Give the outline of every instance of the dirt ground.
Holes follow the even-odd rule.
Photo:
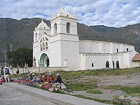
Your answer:
[[[126,93],[120,90],[107,89],[103,89],[103,87],[115,85],[125,86],[134,87],[139,87],[140,85],[140,73],[131,73],[133,74],[125,75],[109,76],[103,75],[105,76],[87,76],[83,77],[80,81],[84,80],[85,82],[89,80],[91,81],[92,80],[97,81],[98,88],[97,89],[101,91],[104,94],[94,94],[88,93],[85,91],[75,91],[69,94],[78,95],[82,95],[86,97],[88,97],[104,100],[113,100],[114,98],[123,94],[124,95],[126,95]]]

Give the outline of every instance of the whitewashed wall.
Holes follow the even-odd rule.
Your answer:
[[[48,72],[61,71],[68,71],[68,68],[66,67],[51,67],[47,68],[49,67],[43,68],[39,68],[35,67],[37,68],[31,67],[29,67],[29,68],[25,70],[24,68],[19,68],[19,72],[20,74],[23,73],[28,73],[28,69],[30,73],[34,73],[32,72],[37,73],[38,73],[41,72],[39,73]],[[12,73],[16,74],[17,68],[13,68],[11,69],[10,70],[10,74],[14,74]],[[12,71],[13,69],[13,73]]]
[[[79,45],[80,54],[81,53],[117,53],[117,48],[118,50],[118,52],[127,52],[127,47],[128,49],[128,51],[135,51],[134,46],[126,44],[111,42],[100,41],[86,40],[80,40]]]

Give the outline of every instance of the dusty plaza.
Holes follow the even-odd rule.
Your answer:
[[[123,95],[126,98],[130,96],[133,97],[139,97],[140,95],[140,68],[132,68],[130,69],[109,69],[95,70],[77,71],[54,71],[53,73],[54,77],[59,72],[62,78],[64,83],[69,91],[65,91],[53,92],[53,93],[74,96],[84,99],[96,101],[101,103],[106,104],[112,104],[116,105],[116,99]],[[22,73],[19,75],[12,75],[11,78],[20,78],[24,77],[26,78],[27,73]],[[49,100],[45,100],[53,104],[53,102]],[[22,85],[19,87],[25,86],[21,83],[18,85]],[[35,73],[39,76],[41,74],[37,73]],[[42,89],[40,90],[44,91],[48,91],[46,90]],[[3,84],[7,86],[9,84]],[[35,87],[27,86],[33,88]],[[21,91],[19,92],[23,92],[25,91]],[[32,94],[28,94],[29,96]],[[95,105],[93,104],[91,103],[91,105]],[[26,94],[26,93],[27,92],[23,93]],[[48,93],[51,94],[53,94],[52,93]],[[35,97],[37,96],[32,96]],[[99,103],[97,105],[99,104],[100,105]]]

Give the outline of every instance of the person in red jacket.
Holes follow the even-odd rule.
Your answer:
[[[47,82],[47,75],[45,73],[43,80],[43,82]]]
[[[52,73],[50,73],[49,76],[49,83],[53,83],[54,81],[54,76],[53,78]]]

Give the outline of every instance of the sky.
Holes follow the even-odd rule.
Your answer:
[[[140,0],[0,0],[0,18],[10,18],[19,19],[17,20],[24,18],[31,18],[38,17],[43,18],[49,20],[51,20],[52,16],[56,15],[61,8],[64,7],[69,13],[74,14],[78,20],[78,22],[85,24],[89,26],[94,25],[103,25],[113,27],[123,27],[127,25],[131,25],[133,24],[140,23]]]

